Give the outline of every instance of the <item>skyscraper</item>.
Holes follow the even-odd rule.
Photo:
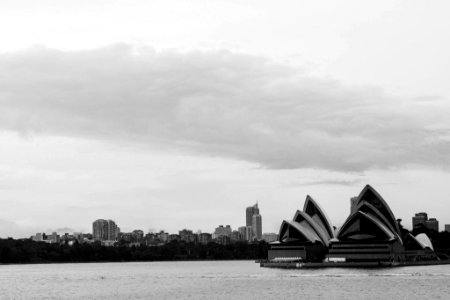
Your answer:
[[[428,219],[427,213],[423,212],[418,212],[420,213],[416,213],[414,217],[412,217],[412,225],[413,229],[419,226],[421,225],[419,224],[425,225],[425,223]]]
[[[258,240],[261,240],[262,238],[262,216],[258,213],[259,214],[254,214],[252,219],[253,237],[254,238]]]
[[[258,239],[259,241],[262,237],[262,218],[260,214],[259,213],[258,202],[254,205],[246,208],[246,228],[250,229],[251,230],[249,235],[247,235],[246,239],[249,240]]]
[[[252,219],[253,215],[258,214],[259,214],[259,210],[257,202],[255,205],[251,206],[246,208],[246,226],[252,226]]]
[[[100,219],[93,222],[93,236],[94,240],[101,241],[112,241],[117,240],[118,234],[120,230],[119,228],[114,221],[110,220],[109,220]]]
[[[429,218],[425,223],[425,225],[428,229],[433,230],[437,232],[439,232],[439,223],[437,219],[435,218]]]
[[[357,203],[358,197],[353,197],[351,198],[350,199],[351,209],[350,214],[354,214],[352,213],[356,212]]]

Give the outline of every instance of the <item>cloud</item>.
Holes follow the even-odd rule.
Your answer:
[[[63,228],[52,229],[48,229],[44,232],[48,233],[52,233],[55,232],[62,235],[66,233],[70,233],[71,234],[77,231],[72,228],[68,227],[61,227]]]
[[[440,102],[399,99],[386,95],[379,89],[371,87],[348,87],[334,80],[309,76],[300,69],[274,62],[262,57],[224,51],[158,51],[121,44],[92,50],[66,52],[39,47],[0,55],[0,129],[16,131],[25,134],[39,134],[84,137],[192,153],[229,157],[257,163],[264,167],[280,169],[314,168],[341,171],[362,171],[374,168],[384,169],[414,164],[430,167],[449,167],[450,141],[448,115],[449,109]]]
[[[17,237],[22,237],[20,238],[29,237],[34,233],[32,232],[36,232],[36,228],[32,226],[22,224],[3,219],[0,219],[0,238]]]
[[[351,186],[357,185],[357,184],[361,185],[361,179],[348,180],[342,179],[330,179],[328,180],[319,180],[303,182],[292,182],[287,184],[287,186],[293,186],[291,187],[302,186],[325,185],[329,186],[330,185]]]

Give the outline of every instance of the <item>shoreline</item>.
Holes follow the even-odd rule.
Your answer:
[[[445,260],[427,261],[405,262],[340,262],[324,262],[318,263],[306,262],[273,262],[263,261],[259,262],[261,267],[268,268],[297,269],[309,269],[332,268],[390,268],[412,266],[442,265],[450,264],[450,259]]]
[[[116,263],[148,263],[171,262],[213,262],[215,261],[220,262],[243,261],[255,262],[255,260],[250,258],[251,259],[201,259],[193,260],[195,259],[189,260],[164,260],[142,261],[85,261],[63,262],[36,262],[14,263],[0,263],[0,266],[7,265],[39,265],[62,264],[93,264]]]

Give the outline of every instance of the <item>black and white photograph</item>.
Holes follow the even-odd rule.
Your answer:
[[[257,0],[0,0],[0,299],[350,299],[448,299],[450,292],[450,2],[417,0],[277,1]]]

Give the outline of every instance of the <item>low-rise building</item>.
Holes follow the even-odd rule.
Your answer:
[[[230,236],[231,241],[234,242],[242,240],[241,235],[239,232],[235,230],[234,232],[233,230]]]
[[[212,235],[209,233],[200,233],[198,236],[198,242],[201,244],[205,244],[203,245],[210,243],[212,239]]]
[[[445,224],[445,230],[446,232],[450,232],[450,224]]]
[[[278,238],[278,234],[274,233],[263,233],[262,236],[262,240],[263,240],[269,243],[276,241]]]
[[[231,226],[229,225],[224,226],[222,225],[218,225],[220,226],[216,228],[213,234],[213,239],[216,239],[220,237],[221,236],[225,236],[230,237],[232,232]]]
[[[195,234],[194,235],[192,230],[184,229],[180,231],[179,230],[179,234],[181,241],[188,242],[190,242],[195,243],[197,240],[197,238]]]

